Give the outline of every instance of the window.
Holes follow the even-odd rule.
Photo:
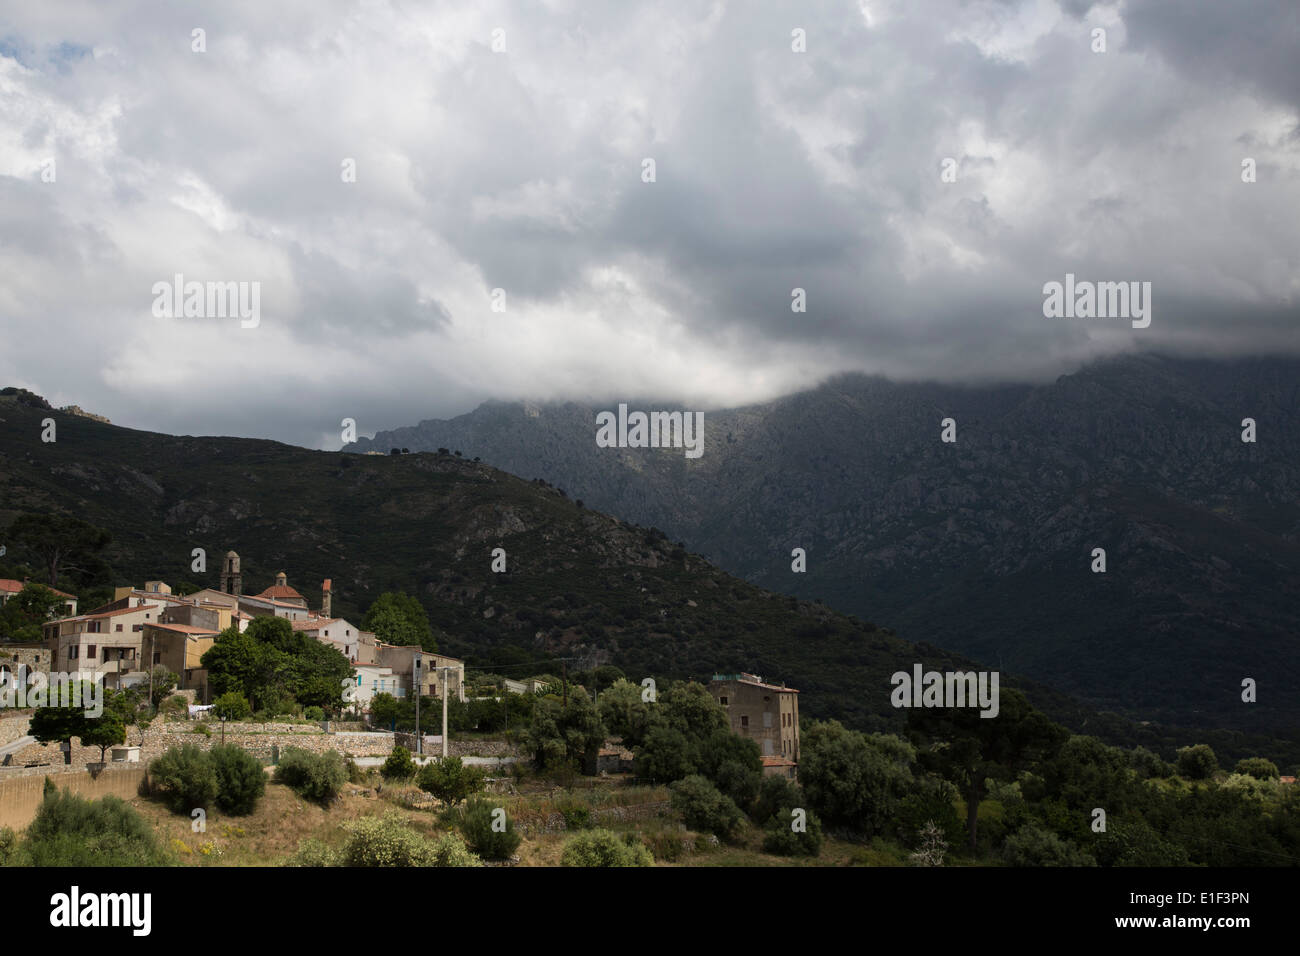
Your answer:
[[[115,630],[117,632],[122,632],[124,626],[120,623],[116,625]]]
[[[143,624],[136,624],[132,626],[132,632],[142,632],[143,628]]]
[[[97,648],[96,644],[89,644],[87,647],[87,658],[91,658],[95,657]]]
[[[161,652],[155,652],[153,655],[153,664],[157,665],[161,663]]]
[[[69,660],[73,660],[78,658],[79,650],[79,646],[75,645],[69,647],[68,652],[68,656]]]
[[[742,729],[748,729],[749,723],[749,718],[746,714],[741,717],[741,725]]]
[[[729,700],[727,696],[720,696],[720,703],[724,706],[728,705]]]
[[[764,711],[763,716],[763,724],[764,728],[769,729],[772,727],[772,713],[769,711]]]

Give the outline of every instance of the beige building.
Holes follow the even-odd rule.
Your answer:
[[[441,697],[444,684],[452,698],[465,702],[464,675],[464,661],[428,652],[416,646],[391,645],[380,642],[376,644],[378,666],[390,668],[408,694],[413,685],[413,657],[418,653],[421,658],[421,696]],[[451,669],[444,673],[443,668]]]
[[[206,698],[206,671],[201,665],[202,655],[214,645],[219,632],[211,629],[183,624],[152,624],[145,627],[144,642],[147,656],[152,656],[153,666],[161,666],[178,676],[178,690],[196,689],[199,700]]]
[[[794,778],[799,758],[799,732],[798,691],[784,686],[766,683],[757,675],[742,672],[738,674],[716,675],[708,686],[709,692],[726,708],[733,732],[757,741],[766,775],[778,774]]]
[[[50,654],[50,669],[54,671],[103,673],[105,686],[118,687],[132,682],[123,679],[132,672],[142,670],[141,643],[145,625],[157,622],[161,606],[157,604],[138,604],[127,607],[114,607],[122,602],[114,602],[109,609],[47,623],[42,630]]]

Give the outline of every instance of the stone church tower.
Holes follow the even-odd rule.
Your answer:
[[[224,593],[236,595],[242,594],[242,576],[240,568],[240,557],[234,550],[227,552],[224,559],[220,585],[220,590]]]

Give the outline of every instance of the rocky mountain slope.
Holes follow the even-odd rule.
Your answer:
[[[1300,363],[1294,360],[1188,361],[1147,355],[1095,364],[1046,386],[960,388],[849,376],[766,405],[706,413],[704,454],[692,461],[678,449],[598,448],[594,416],[624,400],[633,409],[670,408],[621,396],[606,405],[488,403],[466,416],[383,432],[355,449],[460,450],[520,476],[544,478],[592,506],[660,529],[747,581],[891,624],[903,632],[1031,677],[1138,719],[1294,733],[1300,720]],[[1261,682],[1258,703],[1242,703],[1241,682],[1247,676]],[[941,419],[955,418],[957,442],[941,442]],[[807,572],[791,572],[791,550],[807,551]],[[1256,421],[1257,442],[1242,442],[1242,419]],[[1093,549],[1105,549],[1106,573],[1092,573]]]

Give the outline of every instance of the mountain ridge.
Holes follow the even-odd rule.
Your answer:
[[[542,477],[597,507],[664,530],[740,578],[800,598],[821,597],[838,610],[871,616],[965,654],[992,661],[1134,718],[1295,732],[1300,725],[1300,702],[1244,711],[1235,691],[1243,677],[1267,672],[1284,688],[1300,678],[1300,655],[1293,643],[1300,578],[1300,363],[1290,359],[1191,360],[1146,354],[1090,364],[1047,385],[946,386],[848,374],[772,402],[707,413],[703,458],[686,462],[678,449],[596,449],[594,411],[616,407],[576,403],[486,403],[467,415],[380,433],[354,450],[453,448],[525,477]],[[790,551],[799,546],[808,554],[807,574],[790,573]],[[1106,548],[1107,573],[1090,573],[1091,552]],[[941,443],[940,421],[955,418],[957,442]],[[1258,441],[1241,442],[1242,419],[1255,418]]]

